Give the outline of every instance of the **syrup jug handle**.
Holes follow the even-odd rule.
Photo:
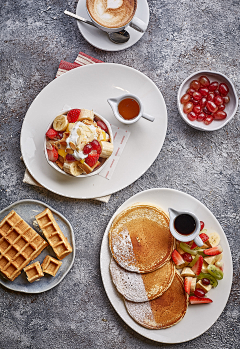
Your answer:
[[[203,242],[201,238],[199,237],[201,236],[196,236],[194,239],[194,241],[198,247],[199,247],[203,246]]]
[[[153,122],[155,119],[155,118],[149,115],[144,113],[143,115],[142,113],[142,117],[148,120],[149,121]]]

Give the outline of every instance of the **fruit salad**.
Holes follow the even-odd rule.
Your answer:
[[[229,91],[229,87],[224,83],[219,83],[216,81],[209,82],[211,81],[206,76],[202,76],[197,80],[192,80],[188,89],[185,94],[181,97],[180,101],[183,106],[183,111],[191,122],[196,120],[200,122],[203,121],[205,125],[209,125],[214,120],[222,120],[226,118],[227,114],[225,111],[225,106],[229,103],[230,99],[228,95]]]
[[[49,161],[56,164],[63,172],[73,176],[88,175],[100,168],[111,155],[113,151],[113,147],[111,131],[104,121],[91,110],[83,109],[72,109],[57,116],[46,133],[46,153]]]
[[[212,300],[205,295],[212,289],[218,286],[218,281],[223,278],[223,264],[222,260],[223,254],[223,250],[220,244],[220,237],[218,233],[214,232],[208,233],[206,228],[204,230],[204,223],[201,221],[201,227],[200,236],[203,242],[203,246],[200,248],[192,241],[185,243],[178,241],[176,243],[176,248],[172,254],[172,259],[177,269],[181,269],[181,275],[184,279],[184,286],[186,293],[190,296],[189,299],[190,304],[197,304],[212,303]]]

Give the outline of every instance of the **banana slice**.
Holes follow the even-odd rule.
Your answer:
[[[209,240],[206,241],[206,244],[210,247],[215,247],[219,245],[220,241],[220,237],[218,233],[214,232],[210,233],[207,233],[208,237],[209,235]]]
[[[83,173],[82,169],[78,166],[78,162],[77,161],[75,162],[69,163],[65,162],[63,168],[63,169],[65,172],[70,174],[74,176],[77,176]]]
[[[190,289],[190,293],[194,293],[195,289],[196,289],[196,285],[197,279],[195,278],[193,278],[191,284]]]
[[[83,109],[82,108],[79,116],[78,121],[83,121],[81,120],[87,119],[93,121],[94,119],[94,112],[91,110]]]
[[[63,114],[62,114],[60,115],[59,115],[54,119],[53,124],[53,128],[57,131],[62,132],[60,131],[65,131],[67,129],[68,123],[67,116]]]
[[[111,153],[112,155],[113,149],[113,144],[109,142],[106,142],[102,141],[101,143],[102,151],[100,155],[101,158],[106,158],[110,157]]]

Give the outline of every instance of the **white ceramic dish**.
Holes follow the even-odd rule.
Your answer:
[[[177,103],[179,112],[183,120],[190,126],[196,129],[204,131],[214,131],[220,129],[226,125],[234,116],[237,110],[238,106],[238,99],[235,88],[230,79],[222,73],[218,72],[203,70],[204,71],[199,71],[192,74],[185,79],[179,88],[177,98]],[[197,79],[203,75],[207,76],[211,82],[216,81],[219,83],[226,83],[230,89],[228,94],[230,98],[230,102],[226,106],[225,110],[224,110],[227,114],[227,118],[223,120],[215,120],[210,124],[206,126],[203,122],[195,121],[190,121],[187,116],[183,111],[183,105],[180,101],[181,98],[186,92],[189,87],[191,81]]]
[[[107,51],[118,51],[126,49],[130,47],[140,40],[144,33],[141,33],[130,27],[125,28],[130,33],[130,38],[127,43],[121,44],[116,44],[110,41],[108,37],[107,33],[100,30],[89,25],[77,21],[78,27],[82,35],[90,44],[99,49]],[[138,6],[135,15],[146,23],[149,24],[149,9],[148,5],[147,0],[138,0]],[[76,11],[76,14],[86,19],[90,20],[86,7],[86,0],[79,0]]]
[[[48,125],[48,126],[45,132],[44,137],[44,151],[46,159],[49,165],[59,172],[67,176],[72,177],[74,177],[59,168],[59,166],[57,166],[55,162],[49,161],[46,148],[46,137],[45,135],[47,131],[51,126],[53,121]],[[87,174],[82,174],[78,176],[74,176],[76,178],[81,178],[93,176],[99,173],[105,166],[109,161],[111,159],[111,155],[109,158],[105,159],[100,159],[102,162],[101,166],[100,166],[95,170],[91,173]],[[113,142],[113,136],[111,127],[108,121],[104,118],[95,112],[94,113],[94,114],[96,117],[104,122],[108,128],[111,142]],[[67,109],[69,110],[64,110],[60,112],[58,112],[56,116],[67,113],[67,112],[72,109]]]
[[[221,314],[227,302],[231,289],[233,268],[231,254],[228,242],[223,230],[214,215],[203,204],[193,197],[182,192],[172,189],[161,189],[157,188],[141,192],[128,199],[114,214],[107,227],[103,237],[100,255],[100,264],[102,279],[106,293],[113,307],[126,324],[138,333],[147,338],[158,342],[169,343],[179,343],[191,340],[199,336],[211,327]],[[116,290],[110,276],[109,265],[111,258],[108,241],[108,232],[113,220],[117,214],[131,205],[138,202],[145,202],[157,205],[167,212],[169,207],[173,207],[177,210],[190,211],[196,213],[199,218],[205,223],[205,227],[210,231],[217,231],[221,238],[221,245],[223,248],[223,257],[225,274],[217,287],[209,292],[209,296],[214,302],[210,304],[196,305],[189,306],[186,314],[182,321],[170,328],[161,330],[151,330],[143,327],[136,323],[128,314],[121,296]]]
[[[75,244],[74,233],[70,223],[63,215],[44,203],[36,200],[22,200],[12,204],[1,211],[0,212],[0,222],[11,210],[15,210],[34,230],[33,222],[37,214],[48,208],[52,211],[54,217],[63,233],[68,239],[73,249],[72,253],[67,256],[62,260],[62,264],[55,277],[46,274],[38,281],[31,283],[28,282],[24,271],[13,281],[9,281],[0,274],[0,284],[11,290],[26,293],[39,293],[47,291],[59,284],[67,274],[71,268],[73,264],[75,256]],[[41,264],[46,255],[50,255],[56,258],[55,254],[50,246],[47,246],[34,261],[39,261]]]
[[[27,168],[36,181],[49,190],[63,196],[80,199],[100,197],[119,191],[135,181],[148,169],[159,154],[165,138],[167,127],[167,112],[164,100],[161,93],[153,82],[148,77],[134,69],[126,66],[110,63],[103,63],[99,64],[93,64],[76,68],[54,80],[41,91],[30,107],[23,122],[21,134],[21,148],[23,159]],[[154,123],[141,118],[136,124],[124,126],[131,134],[110,180],[97,176],[82,178],[81,181],[73,177],[63,175],[48,165],[43,150],[43,136],[46,131],[46,127],[52,120],[52,116],[57,114],[65,105],[74,106],[78,105],[86,108],[95,110],[112,124],[121,128],[122,124],[115,117],[107,101],[108,97],[118,97],[124,93],[136,94],[141,100],[147,113],[155,117]]]

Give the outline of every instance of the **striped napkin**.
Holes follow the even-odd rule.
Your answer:
[[[80,51],[74,63],[66,62],[68,61],[61,60],[59,67],[56,74],[56,78],[73,69],[82,66],[90,64],[100,63],[104,63],[103,62],[86,54]],[[26,183],[37,186],[41,186],[31,175],[28,171],[27,169],[26,169],[23,180],[24,183]],[[106,196],[95,198],[95,200],[96,200],[107,203],[112,195],[108,195]]]

